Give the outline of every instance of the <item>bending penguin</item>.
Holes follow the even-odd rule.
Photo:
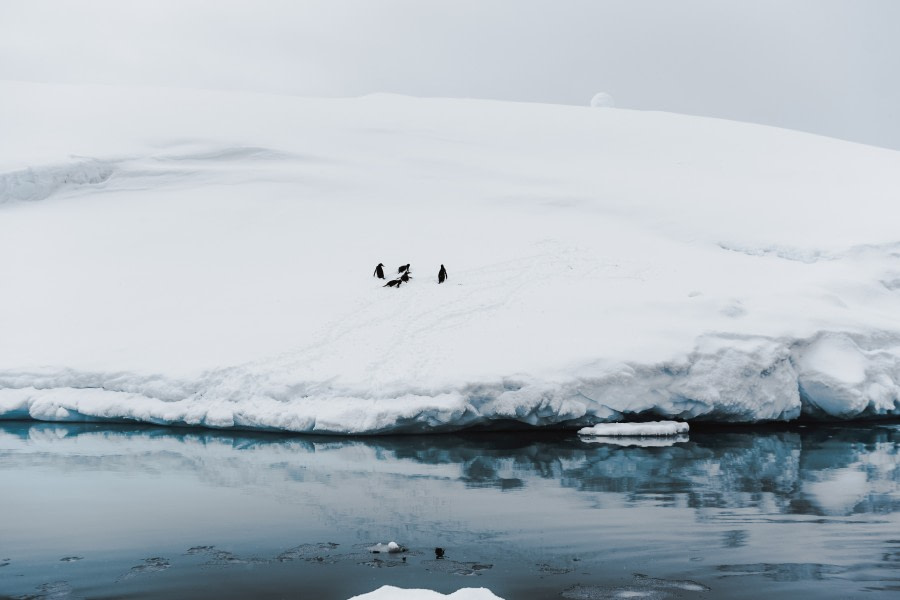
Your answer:
[[[399,288],[402,282],[401,279],[396,279],[394,280],[389,281],[382,287],[395,287]]]
[[[406,272],[408,273],[410,268],[410,264],[405,264],[407,265],[400,266],[398,270],[398,273],[402,273]]]
[[[443,264],[442,263],[438,274],[438,282],[439,284],[443,283],[447,278],[448,280],[448,275],[446,270]]]
[[[385,277],[383,269],[384,265],[380,262],[376,267],[373,276],[380,279],[385,279]]]

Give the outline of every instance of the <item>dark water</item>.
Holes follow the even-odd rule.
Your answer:
[[[667,446],[640,447],[584,443],[573,434],[493,434],[343,440],[87,425],[9,424],[0,425],[0,597],[42,598],[288,598],[343,599],[388,584],[450,592],[462,587],[487,587],[506,600],[546,598],[900,598],[900,425],[879,425],[691,433],[689,440]],[[367,546],[394,540],[410,549],[401,555],[369,553]],[[435,560],[434,547],[446,548],[446,558]]]

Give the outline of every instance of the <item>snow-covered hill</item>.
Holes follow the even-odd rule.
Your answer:
[[[802,414],[841,418],[900,413],[900,153],[795,132],[711,119],[624,110],[390,96],[321,100],[220,92],[28,84],[0,82],[0,409],[0,417],[57,420],[130,419],[158,423],[350,433],[451,429],[494,421],[581,426],[647,412],[668,418],[744,421],[795,419]],[[413,281],[397,290],[371,276],[378,263],[412,265]],[[435,282],[441,263],[449,270],[449,282]]]

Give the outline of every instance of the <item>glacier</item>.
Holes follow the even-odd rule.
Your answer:
[[[337,434],[415,433],[487,426],[589,427],[598,423],[654,419],[742,423],[900,416],[900,242],[897,230],[900,153],[776,128],[668,113],[386,95],[328,100],[228,92],[0,82],[0,252],[5,259],[0,279],[0,420],[109,421]],[[389,266],[412,263],[413,281],[395,291],[370,276],[379,261]],[[440,263],[451,273],[447,284],[435,282]]]

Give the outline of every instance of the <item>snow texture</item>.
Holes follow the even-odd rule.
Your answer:
[[[900,153],[774,128],[673,114],[472,100],[419,99],[381,94],[351,99],[310,99],[237,93],[0,82],[0,375],[0,418],[57,421],[137,421],[160,424],[344,434],[438,431],[493,424],[578,427],[637,419],[744,422],[900,416],[900,237],[897,232]],[[410,262],[413,280],[394,290],[370,275],[380,261],[392,272]],[[446,264],[450,281],[436,284],[439,265]]]
[[[349,600],[437,600],[449,598],[455,600],[502,600],[486,588],[463,588],[453,593],[446,595],[430,590],[420,589],[406,589],[385,585],[375,591],[353,597]]]
[[[581,429],[577,432],[583,436],[609,436],[613,437],[620,436],[645,437],[652,436],[674,436],[688,433],[689,429],[688,423],[671,421],[656,421],[652,422],[632,423],[603,423]]]

